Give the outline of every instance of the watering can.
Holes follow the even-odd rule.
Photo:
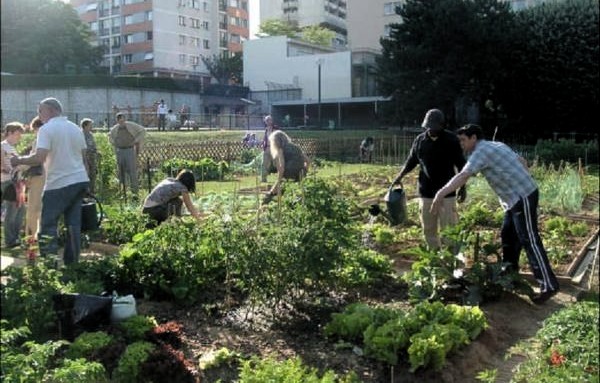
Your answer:
[[[384,200],[386,204],[387,212],[383,211],[378,205],[371,205],[369,209],[369,213],[374,216],[381,214],[389,221],[391,226],[394,226],[402,223],[406,220],[407,214],[406,194],[401,183],[400,186],[395,188],[391,185],[384,197]]]
[[[82,213],[81,222],[81,231],[91,231],[99,229],[102,220],[104,216],[102,206],[98,199],[91,194],[84,198],[82,202],[81,215]]]

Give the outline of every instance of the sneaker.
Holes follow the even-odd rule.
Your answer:
[[[542,304],[548,300],[559,292],[559,288],[554,290],[550,290],[536,294],[531,299],[533,303],[538,304]]]

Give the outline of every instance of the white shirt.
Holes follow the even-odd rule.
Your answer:
[[[59,189],[74,184],[89,181],[83,160],[83,155],[82,151],[86,148],[86,144],[83,131],[76,125],[63,116],[58,116],[51,119],[42,126],[38,133],[36,148],[49,150],[44,166],[47,174],[44,190],[50,190]]]
[[[157,114],[159,115],[163,115],[167,114],[168,110],[166,104],[162,103],[163,104],[159,104],[157,108]]]

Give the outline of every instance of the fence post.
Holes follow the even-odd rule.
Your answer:
[[[149,158],[146,158],[146,167],[147,173],[148,189],[148,193],[150,193],[152,189],[151,178],[151,174],[150,163]]]

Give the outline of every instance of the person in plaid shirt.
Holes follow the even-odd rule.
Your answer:
[[[480,125],[468,124],[457,131],[462,150],[469,155],[467,162],[460,172],[436,193],[431,209],[434,211],[440,207],[444,197],[465,184],[470,176],[481,173],[498,196],[505,214],[501,232],[503,255],[503,261],[509,269],[517,271],[521,249],[525,249],[531,269],[540,286],[540,292],[531,299],[534,303],[539,304],[546,301],[558,292],[559,284],[548,260],[547,254],[539,234],[537,213],[539,194],[537,184],[529,173],[525,160],[504,143],[485,140]]]

